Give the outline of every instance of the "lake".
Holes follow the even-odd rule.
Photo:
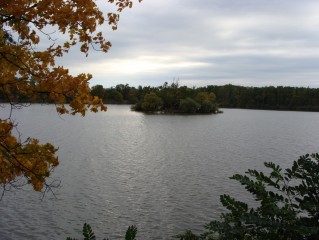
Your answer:
[[[223,210],[218,197],[225,192],[241,200],[251,201],[251,198],[237,182],[228,178],[236,173],[243,173],[249,168],[264,170],[263,161],[272,161],[280,164],[283,168],[287,167],[302,154],[318,152],[319,140],[319,113],[266,111],[234,109],[223,109],[224,113],[215,115],[149,115],[131,111],[129,106],[110,105],[108,111],[95,114],[89,112],[85,118],[78,116],[60,116],[56,113],[53,105],[34,105],[14,112],[13,117],[19,124],[19,128],[22,138],[31,137],[39,138],[43,142],[50,142],[59,148],[58,155],[61,162],[52,175],[52,180],[57,179],[61,181],[61,187],[54,190],[56,197],[49,193],[41,201],[41,195],[27,188],[6,193],[0,204],[0,239],[66,239],[67,236],[80,238],[82,227],[85,222],[91,225],[97,238],[122,239],[128,226],[135,224],[138,228],[137,239],[172,239],[173,235],[182,233],[184,229],[191,229],[195,232],[203,231],[203,225],[218,217]],[[6,117],[6,109],[1,109],[1,118]]]

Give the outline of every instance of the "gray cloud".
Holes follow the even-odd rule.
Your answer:
[[[73,50],[70,55],[58,61],[70,68],[72,73],[87,72],[92,72],[94,77],[92,84],[101,84],[109,86],[121,83],[127,83],[131,85],[160,85],[173,79],[179,77],[181,83],[191,86],[197,86],[211,84],[225,84],[229,83],[252,86],[279,85],[285,85],[319,87],[319,31],[319,2],[312,0],[284,0],[280,1],[276,0],[200,0],[196,1],[186,0],[156,1],[144,0],[141,4],[137,4],[131,9],[122,14],[118,31],[107,33],[113,45],[108,55],[93,51],[88,58],[79,55],[78,51]]]

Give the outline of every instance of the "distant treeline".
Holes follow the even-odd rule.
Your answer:
[[[228,84],[223,86],[209,85],[205,87],[191,88],[184,86],[179,86],[178,82],[174,82],[170,84],[166,82],[161,86],[156,87],[146,86],[131,87],[127,84],[119,84],[114,87],[109,88],[105,88],[101,85],[96,85],[91,88],[91,94],[99,97],[103,99],[104,103],[111,104],[130,104],[134,106],[136,110],[143,111],[155,111],[160,110],[176,112],[193,112],[208,113],[218,111],[218,107],[223,108],[237,108],[256,109],[279,110],[319,111],[319,89],[316,88],[272,86],[264,87],[247,87]],[[17,94],[11,94],[14,98],[8,99],[4,93],[0,90],[0,102],[16,101],[19,102],[49,102],[47,93],[39,94],[37,98],[30,98],[23,96],[17,90]]]
[[[235,86],[230,84],[223,86],[208,86],[204,88],[208,91],[213,91],[216,95],[217,101],[221,107],[230,108],[262,109],[273,110],[287,110],[310,111],[319,111],[319,89],[299,87],[285,87],[281,86],[275,87],[271,86],[265,87],[251,87]]]
[[[219,107],[226,108],[266,109],[271,110],[287,110],[310,111],[319,111],[319,89],[299,87],[285,87],[281,86],[275,87],[271,86],[265,87],[249,87],[230,85],[219,86],[211,85],[205,87],[191,88],[184,86],[180,86],[175,81],[171,84],[165,83],[161,86],[157,87],[152,87],[148,86],[144,87],[140,86],[136,88],[131,87],[127,84],[120,84],[110,88],[105,88],[101,85],[93,86],[91,94],[103,98],[105,103],[126,104],[134,104],[138,111],[141,107],[144,99],[146,95],[152,93],[152,98],[160,97],[159,104],[162,102],[163,109],[179,109],[182,103],[186,104],[185,101],[187,99],[189,106],[191,99],[198,103],[200,96],[204,93],[210,94],[210,98],[213,104],[217,103]],[[212,99],[214,94],[217,99]]]

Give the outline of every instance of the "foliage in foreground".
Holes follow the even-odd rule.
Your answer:
[[[57,148],[50,144],[42,144],[36,139],[29,138],[25,141],[21,141],[16,121],[12,118],[12,110],[27,107],[33,102],[49,102],[56,105],[56,109],[59,114],[81,114],[83,117],[88,110],[94,112],[107,110],[100,97],[90,95],[89,81],[92,77],[91,74],[81,74],[74,76],[70,74],[68,69],[57,65],[56,59],[64,56],[73,47],[79,46],[81,51],[87,56],[92,49],[99,50],[106,53],[112,45],[99,30],[99,26],[106,23],[114,30],[116,30],[120,14],[125,8],[132,8],[133,1],[127,0],[108,0],[110,12],[105,16],[95,0],[76,1],[52,0],[0,0],[0,101],[11,104],[7,116],[3,113],[0,119],[0,186],[3,191],[26,184],[32,185],[35,191],[50,190],[53,185],[46,182],[53,168],[60,164],[56,155]],[[63,34],[63,40],[58,38]],[[69,107],[64,106],[68,103]]]
[[[221,195],[220,199],[222,204],[228,211],[220,215],[220,220],[216,220],[211,222],[205,226],[206,230],[203,234],[197,235],[188,230],[181,234],[174,237],[181,240],[267,240],[271,239],[282,240],[315,240],[319,239],[319,153],[311,155],[307,154],[294,161],[292,167],[284,170],[278,165],[271,162],[264,163],[270,173],[261,172],[249,169],[245,175],[237,174],[231,177],[245,187],[245,188],[254,198],[257,203],[257,207],[251,207],[246,203],[239,201],[228,195]],[[86,236],[85,240],[90,239],[96,239],[90,227],[85,224],[83,230],[83,235]],[[137,229],[133,226],[128,229],[125,239],[135,240]]]
[[[86,223],[83,226],[82,235],[83,233],[84,240],[96,240],[96,238],[92,229],[90,225]],[[133,226],[129,226],[126,232],[125,236],[125,240],[136,240],[137,228],[136,226],[132,225]],[[78,239],[68,237],[67,240],[76,240]],[[106,240],[105,238],[104,240]]]
[[[319,153],[315,154],[302,156],[294,162],[291,168],[283,170],[277,165],[271,162],[264,162],[265,166],[270,170],[269,174],[249,169],[245,175],[236,174],[230,178],[241,183],[249,193],[253,195],[258,207],[251,207],[246,203],[239,201],[228,195],[222,195],[220,198],[222,205],[229,211],[220,215],[221,219],[213,221],[206,225],[206,232],[198,236],[188,231],[183,234],[178,236],[179,239],[217,239],[221,240],[242,239],[256,239],[260,240],[277,239],[287,239],[294,240],[305,239],[312,240],[319,239]]]

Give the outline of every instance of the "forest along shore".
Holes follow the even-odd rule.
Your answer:
[[[192,113],[196,108],[198,113],[214,113],[218,112],[218,108],[234,108],[253,109],[276,110],[307,111],[319,111],[319,88],[294,87],[284,86],[248,87],[232,85],[230,84],[221,86],[209,85],[205,87],[191,88],[184,86],[180,86],[175,82],[169,84],[166,82],[161,86],[156,87],[146,86],[131,87],[127,84],[120,84],[109,88],[105,88],[101,85],[92,86],[91,94],[102,98],[105,103],[112,104],[131,104],[135,110],[146,111],[141,108],[145,101],[144,108],[154,112],[154,109],[163,111],[167,113],[184,112]],[[203,105],[203,107],[198,107],[198,104]]]

